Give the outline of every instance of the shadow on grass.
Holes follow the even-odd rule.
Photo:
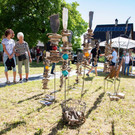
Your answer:
[[[66,123],[62,120],[64,119],[60,119],[60,120],[57,125],[53,127],[50,131],[52,131],[47,135],[57,135],[58,131],[63,129],[65,124]]]
[[[94,81],[92,80],[96,77],[93,76],[91,77],[87,77],[83,79],[86,81]]]
[[[43,129],[39,129],[38,131],[33,134],[35,135],[42,135],[43,131]]]
[[[44,94],[45,93],[42,93],[35,95],[31,97],[27,98],[23,100],[18,101],[18,104],[22,103],[22,102],[30,100],[34,98],[36,98]]]
[[[87,93],[88,89],[84,91],[81,96],[82,97]]]
[[[114,123],[114,119],[112,122],[112,135],[115,135],[115,130]]]
[[[47,135],[58,135],[58,131],[61,130],[66,127],[67,128],[74,130],[77,130],[79,135],[80,130],[80,127],[83,125],[71,126],[67,125],[67,123],[61,118],[57,125],[52,128],[50,133]]]
[[[7,128],[4,129],[0,131],[0,135],[5,134],[15,128],[21,125],[26,125],[26,122],[24,121],[19,121],[9,124],[7,124]]]
[[[32,111],[27,113],[26,115],[29,115],[35,112],[41,112],[39,111],[46,107],[47,106],[42,104],[40,107],[35,110]]]
[[[101,93],[94,103],[92,107],[87,111],[86,118],[88,118],[92,111],[95,111],[93,110],[97,109],[98,105],[99,104],[101,103],[103,96],[104,98],[105,93],[104,91],[103,93]]]
[[[99,87],[93,92],[92,93],[92,94],[99,91],[102,87],[101,85],[100,87]]]
[[[10,84],[6,84],[6,82],[4,83],[0,83],[0,88],[5,87],[16,85],[17,83],[16,84],[12,83]]]

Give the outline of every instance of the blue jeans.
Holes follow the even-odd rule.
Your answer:
[[[126,72],[127,70],[127,75],[129,75],[129,64],[125,64],[124,74],[125,76]]]
[[[52,66],[51,73],[54,73],[54,71],[56,63],[53,63]]]
[[[7,62],[8,57],[9,56],[5,55],[3,56],[3,60],[5,68],[5,72],[8,72],[8,69],[6,65],[6,60]],[[13,68],[13,72],[16,72],[16,61],[15,56],[13,56],[14,62],[15,63],[15,67]]]

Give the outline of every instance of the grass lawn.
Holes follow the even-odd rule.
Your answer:
[[[135,78],[122,77],[121,80],[120,91],[126,94],[125,99],[122,99],[117,102],[110,102],[109,98],[104,91],[103,81],[104,77],[104,73],[99,73],[99,77],[95,77],[92,73],[90,78],[86,77],[85,80],[85,84],[83,100],[86,102],[87,106],[85,114],[86,116],[86,122],[82,126],[74,128],[69,127],[64,124],[61,118],[62,113],[60,104],[64,98],[64,90],[57,93],[57,102],[50,106],[42,106],[39,102],[43,96],[53,90],[53,80],[49,81],[49,90],[44,91],[42,88],[42,80],[7,86],[0,89],[0,135],[50,135],[108,135],[134,135],[135,133],[135,88],[134,81],[135,83]],[[72,89],[68,90],[67,94],[67,98],[71,98],[78,99],[80,98],[81,88],[82,81],[80,76],[80,83],[77,85],[75,85],[76,89]],[[76,76],[72,76],[69,81],[72,87],[75,82]],[[57,79],[57,88],[59,88],[59,79]],[[109,91],[113,92],[112,86]]]

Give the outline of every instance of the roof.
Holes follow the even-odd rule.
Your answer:
[[[130,39],[122,37],[116,37],[118,38],[113,38],[112,41],[113,42],[111,46],[115,48],[120,48],[118,47],[125,49],[135,48],[135,40]],[[99,45],[104,47],[106,42],[107,41],[103,41],[102,43],[101,41]]]
[[[107,24],[105,25],[97,25],[94,31],[94,39],[100,39],[101,41],[105,41],[106,39],[106,33],[107,31],[111,31],[112,33],[112,38],[118,37],[126,32],[125,31],[126,24],[119,24],[116,26],[113,24]],[[130,23],[129,25],[128,23],[127,36],[130,36],[131,31],[133,31],[133,23]]]

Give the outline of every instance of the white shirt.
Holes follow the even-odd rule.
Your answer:
[[[129,64],[130,61],[130,57],[128,55],[124,57],[125,63],[125,64]]]
[[[112,62],[116,63],[117,57],[117,53],[118,52],[114,51],[113,50],[112,57],[113,55]]]
[[[13,39],[10,39],[10,40],[6,38],[5,37],[2,41],[2,44],[4,44],[6,48],[6,49],[10,56],[13,52],[13,50],[15,46],[15,43]],[[4,55],[8,55],[5,53],[4,51]]]

